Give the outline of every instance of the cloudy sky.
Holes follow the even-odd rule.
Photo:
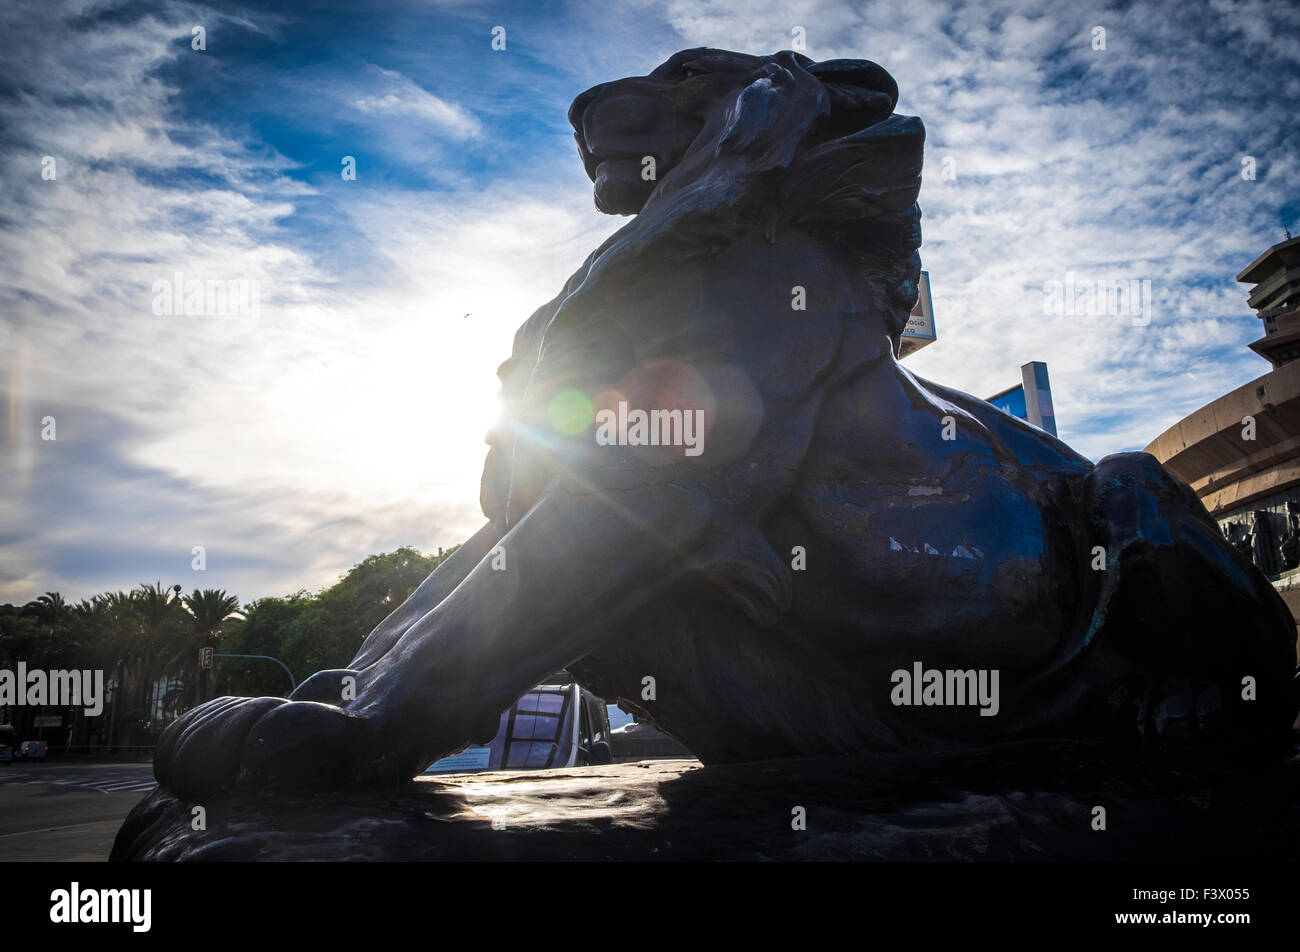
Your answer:
[[[226,4],[16,1],[0,9],[0,601],[23,602],[48,589],[76,598],[147,581],[227,589],[248,599],[326,585],[367,555],[408,543],[426,551],[458,542],[481,523],[476,494],[485,432],[495,414],[496,375],[516,326],[554,293],[592,247],[624,221],[596,213],[564,113],[572,97],[594,83],[648,71],[677,49],[706,45],[764,54],[802,42],[812,58],[863,57],[885,64],[902,88],[898,112],[921,116],[927,128],[922,257],[931,279],[940,341],[907,360],[913,371],[985,397],[1016,382],[1022,362],[1048,362],[1061,436],[1090,457],[1141,447],[1183,415],[1269,369],[1244,346],[1261,332],[1233,275],[1300,221],[1300,7],[1277,3],[800,2],[677,0],[517,3]],[[1150,314],[1048,314],[1044,287],[1074,281],[1150,281]],[[195,313],[167,292],[185,282],[247,282],[219,314]],[[192,571],[193,547],[205,548],[206,571]],[[491,49],[499,25],[507,48]]]

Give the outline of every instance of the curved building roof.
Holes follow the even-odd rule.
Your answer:
[[[1280,491],[1300,481],[1300,360],[1284,365],[1220,397],[1192,413],[1160,435],[1145,448],[1171,472],[1190,485],[1212,515],[1237,509],[1257,499]],[[1254,440],[1246,439],[1245,417],[1255,418]]]

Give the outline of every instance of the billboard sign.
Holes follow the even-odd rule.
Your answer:
[[[907,323],[901,335],[899,357],[904,357],[927,345],[937,339],[928,271],[921,271],[918,286],[918,300],[911,312]]]

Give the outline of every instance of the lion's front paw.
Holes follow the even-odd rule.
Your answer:
[[[158,782],[180,796],[192,798],[242,786],[281,792],[293,792],[335,789],[354,783],[396,780],[399,772],[385,756],[372,721],[330,705],[307,701],[287,701],[281,698],[224,698],[203,704],[179,718],[163,733],[154,759],[154,772]]]
[[[244,741],[250,730],[267,712],[288,702],[281,698],[251,698],[221,697],[205,703],[184,714],[167,727],[160,738],[154,757],[154,774],[159,784],[184,797],[203,795],[232,787],[239,778]]]

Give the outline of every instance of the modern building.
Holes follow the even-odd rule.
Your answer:
[[[1146,447],[1168,470],[1191,486],[1227,537],[1272,579],[1296,617],[1300,617],[1300,238],[1289,238],[1271,247],[1238,274],[1237,281],[1253,285],[1247,300],[1262,322],[1263,336],[1248,346],[1271,363],[1273,370],[1205,405],[1165,431]]]
[[[1237,281],[1254,285],[1247,302],[1258,313],[1266,335],[1248,346],[1278,368],[1300,357],[1300,238],[1290,238],[1288,233],[1288,239],[1268,249],[1237,276]]]
[[[1024,420],[1054,436],[1058,436],[1047,365],[1039,360],[1022,365],[1021,370],[1022,379],[1021,383],[989,397],[987,401],[1005,412]]]

